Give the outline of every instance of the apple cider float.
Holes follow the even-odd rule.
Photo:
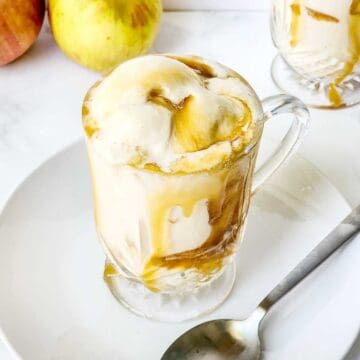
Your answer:
[[[316,103],[316,93],[325,90],[328,100],[322,99],[319,105],[330,107],[337,107],[354,104],[360,101],[360,0],[273,0],[272,33],[274,41],[282,57],[290,67],[305,80],[308,80],[315,84],[309,93],[309,99],[306,103]],[[280,80],[280,87],[302,98],[301,93],[297,93],[296,84],[288,84]]]
[[[262,116],[261,104],[252,89],[240,75],[219,64],[196,57],[182,57],[171,55],[149,55],[123,63],[88,92],[83,105],[83,122],[92,176],[96,224],[98,235],[108,259],[104,276],[108,282],[120,276],[141,285],[148,291],[169,294],[191,291],[205,285],[219,276],[232,258],[248,210],[251,178],[257,153],[259,135],[253,123]]]

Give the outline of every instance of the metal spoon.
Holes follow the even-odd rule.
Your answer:
[[[199,325],[189,330],[179,337],[167,350],[162,357],[162,360],[197,360],[201,359],[212,360],[255,360],[260,358],[261,354],[261,346],[259,334],[261,334],[261,323],[269,309],[281,298],[285,295],[356,233],[360,230],[360,204],[329,234],[322,240],[320,244],[311,251],[309,255],[296,266],[264,299],[247,319],[243,320],[213,320]]]

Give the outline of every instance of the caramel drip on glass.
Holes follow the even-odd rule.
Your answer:
[[[90,111],[86,103],[90,99],[90,92],[89,90],[85,97],[82,108],[82,119],[84,131],[88,138],[91,138],[93,134],[99,130],[98,125],[95,119],[91,116]],[[99,81],[98,81],[92,86],[91,91],[92,90],[99,86],[101,82]]]
[[[351,5],[350,8],[350,14],[353,15],[360,15],[360,0],[353,0]]]
[[[104,270],[104,274],[103,275],[105,280],[108,277],[115,276],[119,275],[119,274],[115,267],[111,263],[107,263],[105,266]]]
[[[202,181],[190,189],[182,189],[175,193],[171,186],[161,194],[156,194],[150,202],[152,217],[152,228],[155,253],[145,266],[142,278],[147,287],[152,291],[156,291],[156,278],[158,270],[162,267],[169,269],[188,269],[192,268],[208,276],[221,269],[225,258],[234,252],[238,231],[243,226],[248,209],[250,194],[250,185],[257,152],[257,145],[251,153],[241,158],[239,163],[235,163],[230,169],[225,169],[215,174],[210,174],[206,184]],[[206,198],[211,231],[209,236],[199,248],[170,255],[164,255],[169,234],[169,214],[172,208],[178,206],[182,209],[184,216],[191,216],[198,202]]]
[[[301,12],[301,8],[300,1],[298,0],[296,1],[290,5],[291,10],[291,14],[290,35],[290,45],[291,47],[295,47],[298,43],[299,39],[299,29]]]
[[[334,83],[333,83],[329,85],[328,94],[329,99],[331,103],[334,107],[339,107],[342,105],[343,101],[341,96]]]
[[[169,221],[170,211],[175,207],[180,207],[184,216],[189,218],[193,213],[194,209],[198,202],[205,199],[212,201],[219,198],[222,188],[222,179],[215,175],[209,175],[208,179],[196,183],[190,187],[184,189],[172,186],[170,177],[169,179],[170,185],[160,192],[155,194],[149,199],[151,218],[151,223],[153,243],[155,256],[163,256],[167,249],[166,245],[169,235]]]
[[[308,7],[306,7],[307,13],[308,15],[318,21],[325,21],[330,22],[339,23],[339,19],[335,17],[318,11],[310,8]]]
[[[82,112],[83,124],[84,130],[86,134],[89,138],[91,138],[93,134],[99,130],[96,122],[90,115],[90,113],[87,107],[84,105],[82,108]]]

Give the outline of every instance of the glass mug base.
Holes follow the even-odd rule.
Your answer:
[[[139,316],[159,321],[168,322],[179,322],[196,318],[211,312],[221,305],[227,298],[231,292],[236,278],[236,266],[233,259],[224,268],[220,275],[210,282],[210,283],[190,292],[179,294],[169,294],[149,291],[143,284],[132,281],[120,275],[106,277],[105,281],[111,292],[118,302],[119,302],[129,310]]]
[[[283,92],[295,96],[304,102],[307,106],[315,108],[332,109],[348,107],[360,103],[360,79],[355,78],[341,85],[337,85],[336,88],[341,97],[341,103],[340,105],[330,101],[329,91],[329,87],[321,83],[308,80],[302,77],[292,69],[284,60],[281,55],[278,54],[272,62],[271,73],[272,78],[276,86]]]

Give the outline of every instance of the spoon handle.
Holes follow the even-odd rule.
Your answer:
[[[360,230],[360,205],[358,205],[345,219],[322,240],[284,279],[274,288],[260,304],[259,306],[266,310],[267,310],[294,287],[323,262],[356,233]]]

